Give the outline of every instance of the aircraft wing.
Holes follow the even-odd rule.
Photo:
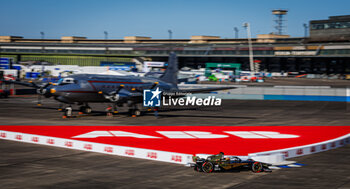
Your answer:
[[[31,82],[25,82],[13,81],[1,80],[3,83],[8,84],[16,84],[24,86],[37,88],[39,87],[35,84]]]
[[[115,102],[119,100],[126,101],[132,101],[140,103],[143,101],[143,95],[142,91],[137,91],[133,92],[125,89],[121,89],[111,93],[104,93],[106,99],[111,100],[109,101]],[[211,87],[207,88],[203,88],[187,89],[183,89],[172,91],[170,92],[185,93],[192,93],[190,94],[199,93],[205,93],[213,91],[226,90],[230,89],[234,89],[237,87]],[[183,97],[183,95],[172,95],[178,97]],[[118,94],[118,98],[116,98],[116,94]]]
[[[131,100],[129,101],[141,102],[143,98],[143,96],[142,92],[138,91],[130,91],[123,88],[120,88],[115,91],[109,92],[103,92],[105,98],[113,102],[117,102],[119,100],[126,101]]]
[[[236,87],[210,87],[206,88],[202,88],[188,89],[181,89],[175,92],[188,93],[205,93],[215,91],[225,90],[238,88]]]

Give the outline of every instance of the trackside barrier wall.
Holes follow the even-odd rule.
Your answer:
[[[350,88],[333,88],[329,86],[267,86],[261,87],[241,85],[220,85],[220,87],[238,87],[235,89],[226,90],[215,92],[210,93],[212,94],[201,94],[198,96],[202,97],[209,96],[215,94],[215,97],[225,99],[240,99],[263,100],[284,100],[307,101],[331,101],[346,102],[350,102]],[[214,87],[218,87],[218,85],[202,85],[189,84],[185,85],[180,85],[179,88],[193,88]]]
[[[0,139],[3,139],[15,141],[52,146],[93,152],[130,157],[153,160],[172,163],[183,164],[185,165],[192,162],[192,154],[187,154],[163,151],[130,147],[106,144],[82,141],[46,136],[30,134],[0,130]],[[318,143],[284,149],[248,154],[248,157],[257,160],[261,159],[269,163],[278,164],[285,159],[321,152],[341,147],[347,144],[350,144],[350,134],[338,137],[338,138]],[[241,158],[245,158],[242,155]]]
[[[186,154],[171,152],[162,151],[147,149],[121,146],[104,144],[100,143],[89,142],[67,139],[38,135],[21,133],[17,132],[4,131],[0,130],[0,139],[4,139],[9,140],[29,143],[60,147],[79,150],[102,153],[106,154],[122,156],[153,160],[172,163],[183,164],[187,164],[192,161],[192,154]]]
[[[345,145],[350,144],[350,134],[348,134],[335,139],[334,139],[318,143],[307,145],[289,148],[285,149],[269,151],[249,154],[248,155],[254,159],[254,157],[265,156],[269,156],[273,159],[275,155],[283,154],[285,159],[297,157],[321,152],[333,149],[344,146]]]

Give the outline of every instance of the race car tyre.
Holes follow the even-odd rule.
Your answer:
[[[207,173],[211,173],[213,171],[214,167],[214,165],[210,162],[205,162],[202,166],[202,170]]]
[[[200,166],[196,165],[195,164],[194,169],[195,171],[199,172],[203,172],[202,168]]]
[[[263,170],[263,166],[262,163],[258,162],[255,162],[253,163],[251,168],[252,172],[257,173],[261,172]]]

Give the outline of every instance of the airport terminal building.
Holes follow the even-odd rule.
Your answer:
[[[238,63],[242,65],[242,70],[249,70],[249,56],[248,39],[241,38],[235,39],[221,38],[217,36],[193,36],[189,39],[153,39],[150,37],[132,36],[124,37],[124,39],[110,39],[106,40],[96,39],[88,39],[84,37],[65,36],[60,39],[26,39],[19,36],[0,36],[0,57],[12,57],[14,61],[18,62],[23,61],[41,61],[50,62],[56,64],[76,64],[82,66],[97,66],[102,61],[125,62],[150,60],[153,61],[167,61],[169,52],[173,51],[177,53],[180,67],[189,67],[194,68],[205,67],[205,63]],[[263,34],[252,39],[254,60],[259,67],[259,71],[276,72],[293,72],[319,74],[350,74],[350,15],[345,16],[332,16],[327,20],[316,20],[310,21],[309,37],[291,37],[287,35]]]

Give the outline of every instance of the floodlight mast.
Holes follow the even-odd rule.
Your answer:
[[[252,45],[251,36],[250,23],[246,22],[248,23],[243,23],[243,27],[246,28],[247,32],[248,43],[249,49],[249,56],[250,68],[251,76],[255,75],[255,70],[254,66],[253,53]]]

